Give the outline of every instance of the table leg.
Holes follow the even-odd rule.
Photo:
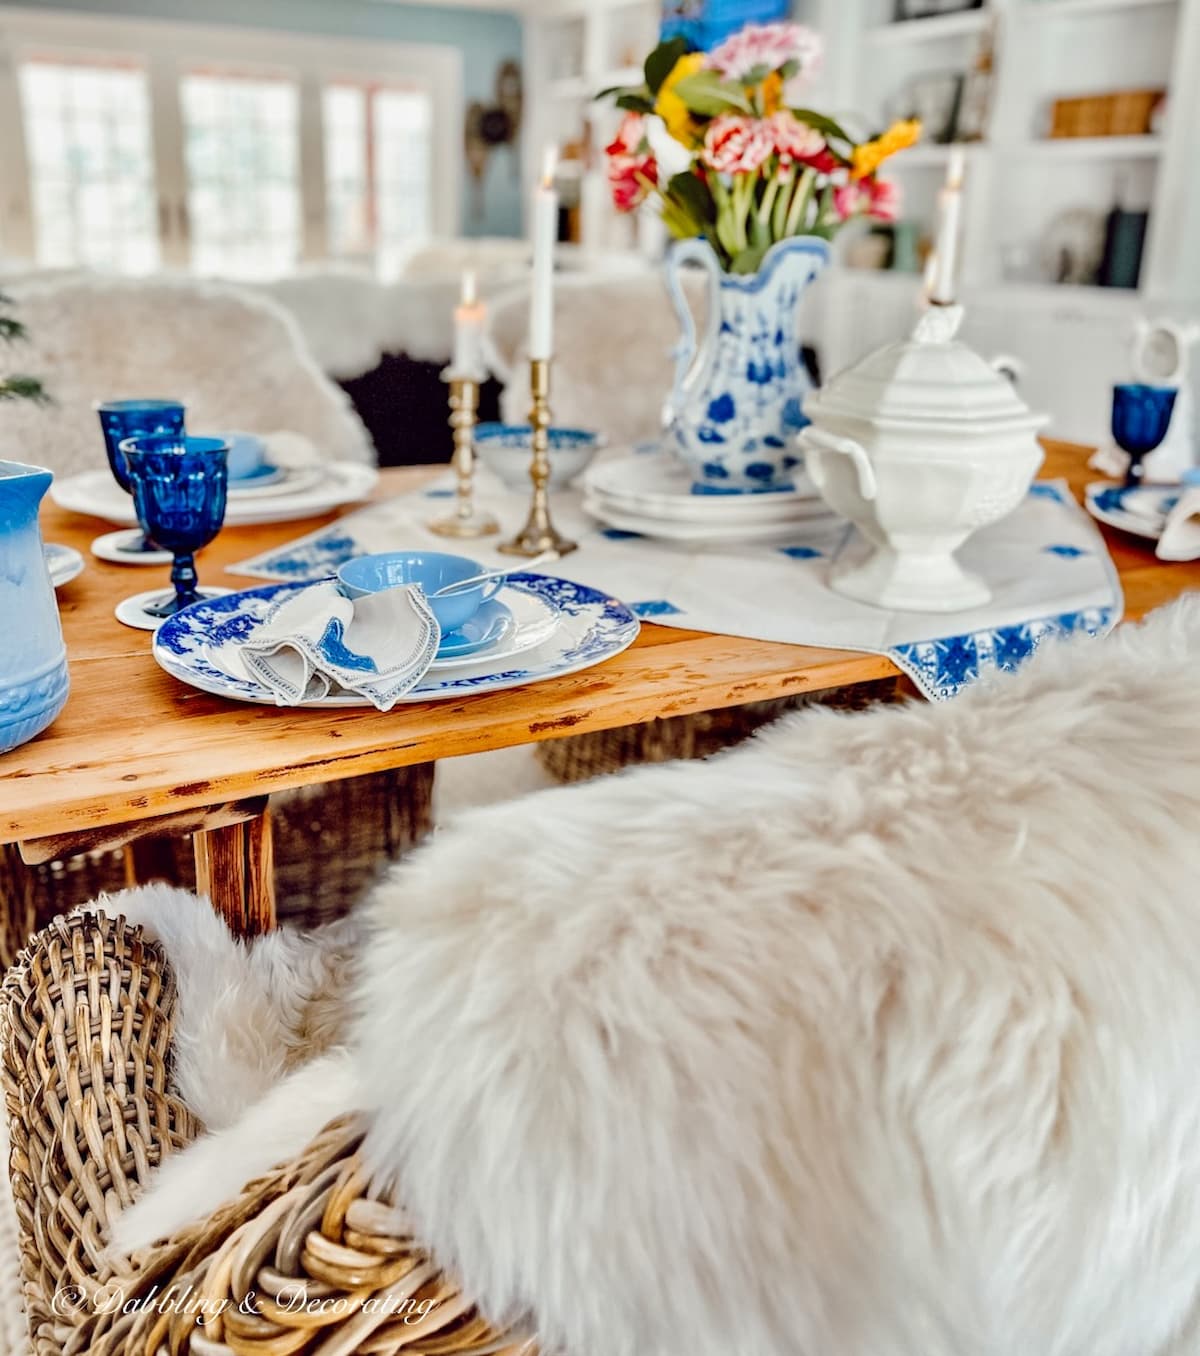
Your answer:
[[[207,896],[235,934],[243,936],[254,936],[274,929],[276,925],[273,868],[273,844],[269,809],[261,814],[241,822],[195,833],[193,840],[198,892]]]

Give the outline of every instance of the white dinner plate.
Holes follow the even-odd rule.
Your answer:
[[[580,671],[609,659],[630,646],[640,630],[638,619],[625,604],[595,589],[553,576],[525,574],[513,576],[501,595],[512,607],[512,593],[532,594],[557,610],[559,621],[550,636],[518,658],[477,655],[452,673],[431,669],[401,703],[448,700],[521,686]],[[166,620],[154,634],[153,655],[162,668],[179,680],[201,690],[235,700],[275,706],[272,692],[247,673],[240,656],[240,644],[257,630],[282,596],[310,585],[302,583],[275,583],[202,602]],[[363,707],[371,704],[358,694],[340,692],[306,705],[325,707]]]
[[[378,471],[373,467],[347,462],[332,462],[319,466],[320,479],[306,489],[274,495],[243,495],[229,498],[224,524],[232,526],[293,521],[322,514],[345,503],[361,500],[369,495],[378,482]],[[131,497],[119,488],[109,472],[96,470],[53,481],[49,496],[62,508],[89,516],[102,518],[119,525],[134,525],[137,521]]]
[[[238,500],[276,498],[303,492],[319,484],[323,477],[323,468],[318,465],[296,468],[273,468],[276,474],[269,478],[230,479],[228,486],[229,498]]]
[[[779,541],[797,537],[811,524],[834,517],[824,504],[802,519],[772,520],[756,523],[702,523],[669,521],[617,509],[589,495],[584,498],[583,507],[589,514],[610,527],[650,538],[676,542]]]
[[[589,468],[584,477],[585,494],[590,498],[619,512],[630,512],[656,520],[723,524],[804,519],[826,509],[817,492],[800,465],[795,469],[794,490],[742,494],[725,494],[697,491],[692,473],[682,462],[665,450],[637,451],[628,456],[601,462]]]

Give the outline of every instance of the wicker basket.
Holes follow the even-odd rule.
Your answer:
[[[1149,133],[1155,107],[1163,96],[1162,89],[1136,89],[1103,94],[1059,99],[1052,104],[1050,135],[1052,139],[1078,137],[1134,136]]]
[[[565,737],[537,745],[537,757],[552,776],[565,783],[583,781],[595,776],[619,771],[629,765],[706,757],[743,741],[764,725],[789,712],[817,703],[845,710],[858,710],[878,702],[890,702],[900,699],[902,679],[890,678],[832,690],[759,702],[715,711],[654,719],[643,724]]]
[[[369,1189],[356,1152],[362,1133],[351,1118],[333,1122],[291,1163],[248,1186],[237,1199],[176,1237],[128,1259],[111,1259],[104,1251],[110,1217],[136,1195],[151,1168],[193,1138],[200,1127],[168,1088],[176,998],[173,981],[160,950],[120,920],[91,915],[54,923],[36,936],[5,979],[3,991],[3,1079],[12,1138],[11,1179],[20,1227],[22,1282],[34,1356],[287,1356],[291,1353],[372,1353],[376,1356],[531,1356],[535,1345],[528,1333],[494,1328],[415,1239],[401,1209]]]
[[[313,927],[348,913],[386,864],[423,839],[431,825],[434,764],[424,764],[276,794],[271,798],[275,852],[275,877],[279,919],[298,926]],[[196,880],[190,838],[146,838],[133,845],[132,853],[106,851],[82,854],[27,869],[13,847],[0,847],[0,906],[3,910],[0,965],[8,966],[36,927],[104,893],[119,890],[129,884],[160,879],[192,889]]]

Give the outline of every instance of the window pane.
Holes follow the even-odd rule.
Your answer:
[[[235,277],[261,277],[285,273],[296,265],[302,245],[298,155],[298,91],[291,80],[192,74],[181,80],[181,95],[184,126],[192,264],[197,271]]]
[[[87,266],[133,273],[150,272],[159,266],[159,247],[155,223],[155,191],[148,93],[144,71],[133,67],[32,60],[20,63],[19,78],[25,140],[31,176],[37,261],[45,266]]]
[[[326,184],[328,249],[332,257],[341,258],[369,255],[372,246],[373,224],[370,218],[371,198],[369,189],[366,92],[360,86],[334,85],[323,90],[323,117]]]
[[[413,243],[431,235],[431,163],[432,107],[430,97],[423,92],[381,89],[374,96],[375,207],[377,216],[377,258],[380,271],[386,276],[398,275],[405,255]]]

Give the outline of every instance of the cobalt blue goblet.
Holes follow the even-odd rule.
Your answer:
[[[1134,383],[1114,385],[1111,428],[1114,440],[1130,457],[1124,483],[1124,489],[1137,488],[1142,482],[1144,473],[1143,458],[1161,444],[1169,428],[1177,396],[1177,389]]]
[[[149,536],[175,556],[170,577],[176,592],[146,605],[143,610],[151,617],[166,618],[209,595],[199,589],[193,553],[211,541],[222,527],[226,510],[228,444],[220,439],[167,434],[154,434],[127,439],[120,444],[139,520]]]
[[[132,488],[120,448],[122,442],[133,437],[154,434],[182,435],[184,431],[185,406],[179,400],[129,399],[100,402],[95,405],[100,420],[109,466],[120,488],[132,495]],[[141,531],[127,533],[116,547],[122,552],[133,555],[158,554],[162,549]]]

